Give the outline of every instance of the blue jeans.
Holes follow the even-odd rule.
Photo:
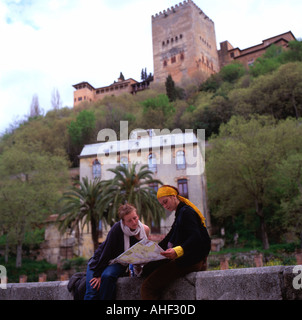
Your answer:
[[[125,272],[127,267],[123,266],[117,263],[107,266],[103,272],[101,276],[101,282],[99,290],[94,289],[89,282],[93,278],[94,278],[93,274],[93,270],[91,270],[88,263],[87,269],[86,276],[86,291],[85,295],[84,300],[114,300],[115,298],[116,282],[119,276],[123,275]]]

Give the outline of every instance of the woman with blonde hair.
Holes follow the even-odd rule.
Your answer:
[[[86,277],[86,292],[84,298],[86,300],[111,300],[115,298],[116,280],[125,273],[127,266],[117,263],[110,263],[110,262],[136,243],[143,239],[148,238],[150,231],[149,227],[141,223],[137,214],[136,209],[132,204],[124,204],[119,207],[118,211],[120,220],[113,225],[108,234],[105,241],[101,243],[88,263]]]
[[[207,230],[204,217],[198,208],[186,198],[180,196],[178,191],[174,186],[165,185],[158,189],[157,196],[158,200],[163,207],[170,211],[175,211],[175,220],[168,234],[159,244],[165,251],[161,254],[168,259],[148,263],[144,267],[144,272],[143,274],[146,278],[143,283],[141,289],[141,296],[143,300],[159,300],[163,291],[172,281],[189,273],[206,270],[206,260],[210,251],[211,243]]]

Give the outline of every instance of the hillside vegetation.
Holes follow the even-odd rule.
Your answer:
[[[234,63],[224,67],[221,71],[202,83],[198,76],[190,81],[186,81],[174,88],[177,92],[174,102],[167,97],[165,85],[151,85],[151,89],[132,95],[127,94],[117,97],[106,97],[102,100],[94,103],[83,102],[80,106],[75,109],[67,107],[50,111],[43,115],[37,115],[29,118],[22,123],[13,124],[6,134],[1,137],[0,152],[18,140],[24,143],[40,143],[42,149],[53,154],[62,156],[67,155],[75,167],[77,163],[77,157],[84,144],[96,142],[97,133],[104,128],[110,128],[119,133],[120,120],[127,120],[129,124],[129,132],[136,128],[155,128],[160,129],[167,128],[171,130],[178,128],[182,130],[202,128],[206,130],[206,138],[218,133],[221,123],[227,123],[233,115],[241,115],[246,118],[251,114],[271,115],[277,120],[289,117],[299,117],[301,113],[302,95],[302,44],[298,41],[290,42],[290,50],[284,52],[279,47],[271,46],[265,55],[257,61],[253,67],[247,70],[239,63]]]
[[[300,118],[302,114],[302,42],[293,40],[286,51],[272,45],[263,57],[258,59],[248,71],[239,63],[233,63],[225,67],[218,73],[203,82],[197,77],[176,86],[170,78],[168,84],[152,84],[150,89],[134,95],[127,94],[117,97],[112,96],[93,103],[84,102],[75,109],[67,107],[49,111],[45,115],[37,114],[20,123],[14,124],[0,139],[0,169],[5,168],[4,161],[9,161],[7,156],[9,152],[17,158],[18,152],[12,153],[12,149],[22,145],[22,150],[33,150],[41,155],[64,159],[67,167],[77,167],[79,163],[78,156],[85,144],[95,143],[99,131],[105,128],[113,128],[119,137],[120,121],[128,120],[129,134],[134,128],[179,129],[204,129],[212,147],[207,153],[210,211],[219,234],[219,227],[226,227],[227,238],[231,243],[235,233],[239,233],[239,239],[243,244],[247,241],[257,243],[261,238],[264,247],[269,246],[269,240],[275,242],[298,241],[302,230],[302,151]],[[4,199],[0,198],[0,206],[4,207]]]

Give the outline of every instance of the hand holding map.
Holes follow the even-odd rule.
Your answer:
[[[131,264],[144,264],[152,261],[167,259],[159,253],[165,251],[155,242],[151,241],[147,239],[143,239],[130,248],[113,260],[111,261],[111,265],[112,263]]]

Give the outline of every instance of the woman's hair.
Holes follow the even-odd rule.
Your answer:
[[[132,204],[126,203],[128,204],[121,205],[119,206],[118,213],[120,219],[123,219],[126,215],[130,213],[134,210],[136,211],[135,205],[134,207]]]

